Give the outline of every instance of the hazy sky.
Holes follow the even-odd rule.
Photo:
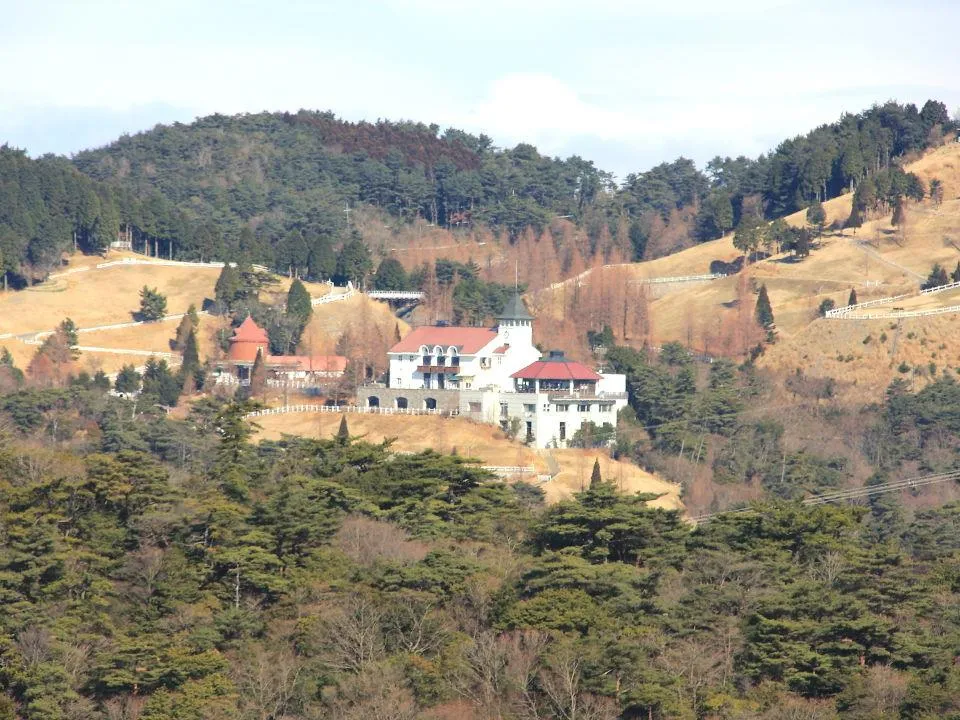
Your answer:
[[[960,103],[960,53],[955,38],[960,27],[960,3],[955,0],[797,2],[773,0],[357,0],[338,2],[298,0],[73,0],[0,0],[0,141],[25,148],[32,154],[75,152],[163,122],[188,122],[202,114],[326,108],[349,120],[410,119],[489,134],[500,147],[527,140],[552,155],[578,154],[622,176],[683,154],[701,164],[716,154],[760,154],[785,138],[889,98],[920,104],[930,96],[944,101],[952,112]]]

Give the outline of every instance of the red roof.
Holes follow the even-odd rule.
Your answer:
[[[603,377],[581,363],[567,360],[539,360],[515,373],[510,377],[518,379],[535,380],[565,380],[598,381]]]
[[[249,315],[234,331],[234,335],[230,338],[230,347],[228,353],[228,359],[237,362],[254,362],[258,352],[262,350],[265,354],[268,348],[269,342],[266,332],[257,325]]]
[[[347,358],[343,356],[333,355],[301,356],[277,356],[269,355],[265,362],[266,366],[285,368],[310,372],[331,373],[344,373],[347,363]]]
[[[234,335],[230,338],[230,342],[269,343],[266,331],[259,327],[249,315],[234,332]]]
[[[510,347],[509,344],[505,344],[500,346],[493,351],[493,354],[505,354],[509,347]]]
[[[473,327],[447,327],[425,326],[415,329],[390,349],[390,353],[419,353],[421,346],[427,346],[432,353],[433,346],[440,346],[445,352],[449,346],[455,347],[460,354],[475,354],[497,337],[497,332],[493,329]]]

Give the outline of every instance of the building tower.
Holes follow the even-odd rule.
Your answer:
[[[497,318],[498,324],[497,331],[502,342],[515,348],[527,348],[533,346],[532,331],[533,317],[528,310],[518,291],[512,297],[505,305],[503,310]]]

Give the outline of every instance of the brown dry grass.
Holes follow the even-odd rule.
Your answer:
[[[476,458],[489,465],[515,465],[535,467],[538,474],[547,473],[547,464],[537,452],[522,444],[509,439],[496,427],[459,418],[428,416],[404,416],[348,414],[347,419],[351,434],[375,443],[388,438],[394,438],[393,449],[405,452],[415,452],[432,449],[445,454],[456,450],[460,456]],[[675,509],[684,509],[679,497],[680,488],[629,463],[616,461],[601,451],[571,449],[552,451],[560,467],[560,474],[542,486],[548,503],[555,503],[580,491],[582,483],[588,485],[595,457],[599,458],[604,479],[613,482],[624,493],[664,493],[663,497],[651,502],[651,506]],[[260,427],[255,439],[278,439],[284,434],[312,437],[334,437],[339,427],[341,415],[330,413],[291,413],[261,417],[255,421]]]
[[[605,452],[593,450],[567,449],[551,451],[560,466],[560,473],[543,486],[546,493],[547,503],[554,503],[567,498],[589,485],[594,459],[599,460],[603,479],[613,483],[623,493],[655,493],[663,496],[649,502],[649,506],[667,509],[684,509],[680,497],[680,486],[666,481],[655,475],[647,472],[629,462],[623,462],[612,459]]]
[[[347,414],[347,420],[351,435],[363,437],[367,441],[377,443],[387,438],[395,438],[393,449],[401,451],[416,452],[429,449],[448,454],[455,448],[460,456],[477,458],[489,465],[507,465],[536,466],[539,472],[546,472],[544,463],[532,449],[507,438],[494,426],[472,422],[462,418],[448,418],[436,416],[398,416],[363,414]],[[290,413],[257,418],[256,423],[262,428],[257,434],[257,439],[277,439],[283,434],[298,435],[306,437],[334,437],[339,427],[341,415],[332,413]]]

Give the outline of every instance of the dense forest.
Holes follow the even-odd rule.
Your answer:
[[[861,505],[803,507],[791,498],[847,481],[843,462],[783,449],[792,430],[745,411],[756,406],[764,382],[751,367],[719,363],[702,372],[682,348],[670,346],[657,360],[620,348],[612,361],[629,374],[634,425],[650,429],[634,446],[617,445],[644,462],[706,443],[720,482],[743,484],[759,477],[771,500],[694,528],[673,511],[648,509],[644,497],[621,496],[599,472],[576,498],[547,507],[537,486],[495,482],[464,457],[402,453],[352,437],[346,419],[334,439],[251,442],[250,405],[208,398],[194,403],[183,421],[170,418],[153,402],[153,386],[136,402],[108,396],[99,384],[13,391],[0,400],[0,718],[32,720],[362,718],[642,719],[693,718],[936,718],[960,714],[960,505],[908,511],[894,495],[877,495]],[[897,383],[881,406],[867,409],[862,452],[876,458],[878,476],[910,467],[949,468],[960,436],[960,386],[947,376],[917,394]],[[843,428],[842,411],[831,409],[820,422]]]
[[[671,251],[677,244],[655,242],[669,225],[681,241],[712,239],[738,225],[745,202],[768,218],[779,217],[845,192],[909,154],[936,144],[953,126],[942,103],[931,100],[921,107],[887,102],[784,142],[759,159],[714,157],[702,171],[685,157],[626,177],[622,182],[580,157],[549,158],[527,143],[499,149],[488,136],[408,122],[347,123],[328,112],[268,113],[231,116],[215,115],[122,138],[104,148],[81,152],[71,160],[49,157],[33,160],[10,148],[0,148],[0,245],[5,279],[21,282],[44,276],[66,250],[100,251],[122,225],[131,227],[138,249],[179,259],[245,258],[318,279],[332,274],[323,260],[359,234],[349,215],[360,207],[376,208],[396,228],[417,219],[452,229],[489,226],[516,240],[527,227],[538,233],[555,217],[571,218],[590,238],[592,251],[609,251],[598,239],[627,230],[634,260]]]

